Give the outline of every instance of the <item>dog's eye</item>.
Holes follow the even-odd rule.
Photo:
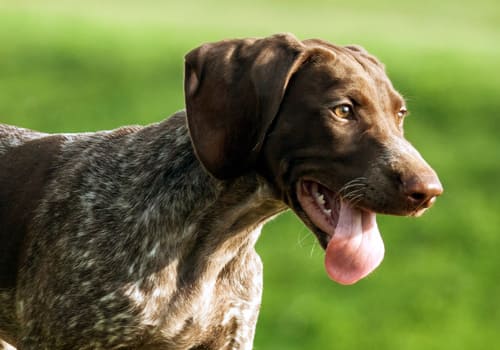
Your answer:
[[[408,111],[406,107],[401,107],[401,108],[397,114],[397,116],[401,119],[405,117],[408,113]]]
[[[342,105],[335,106],[332,110],[335,115],[339,118],[343,119],[347,119],[351,118],[353,114],[353,110],[351,106],[347,104],[340,104]]]

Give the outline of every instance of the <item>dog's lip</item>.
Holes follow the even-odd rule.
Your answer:
[[[340,194],[332,189],[323,182],[312,177],[303,177],[296,182],[296,197],[302,210],[313,226],[311,228],[317,235],[324,249],[334,234],[334,230],[338,222],[340,210],[340,205],[341,201],[346,202],[346,199],[341,198]],[[329,204],[327,208],[323,207],[314,193],[315,191],[319,191],[325,198]],[[364,207],[358,203],[348,203],[354,208],[360,211],[378,213],[375,211]],[[312,205],[316,208],[318,213],[323,212],[326,222],[320,220],[316,221],[314,218],[320,219],[317,216],[313,217],[313,211],[306,208],[312,209]],[[331,213],[325,212],[325,209],[330,209]]]
[[[320,234],[318,238],[324,249],[326,246],[333,236],[335,227],[338,221],[340,203],[340,199],[338,195],[320,182],[314,179],[308,178],[303,178],[298,181],[296,186],[297,198],[302,210],[313,226],[312,228],[317,235]]]

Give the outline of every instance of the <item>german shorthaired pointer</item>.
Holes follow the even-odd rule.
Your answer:
[[[426,210],[443,190],[435,173],[403,136],[403,120],[406,114],[405,102],[392,86],[378,60],[359,47],[339,47],[320,40],[299,41],[291,35],[278,35],[267,38],[223,41],[202,46],[190,52],[185,58],[185,110],[160,123],[142,127],[127,127],[107,132],[50,135],[0,124],[0,338],[22,350],[113,349],[251,349],[262,292],[262,266],[254,247],[264,223],[290,207],[317,237],[326,252],[325,264],[328,275],[337,282],[350,285],[370,273],[383,260],[384,248],[375,219],[375,213],[418,216]]]

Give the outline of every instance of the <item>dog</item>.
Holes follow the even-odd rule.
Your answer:
[[[20,349],[79,349],[251,349],[262,292],[262,264],[253,247],[265,222],[290,208],[309,227],[325,250],[325,268],[329,277],[342,284],[354,283],[376,269],[384,256],[384,247],[376,222],[376,213],[419,217],[444,190],[435,172],[403,136],[403,122],[407,112],[403,98],[393,87],[380,61],[359,46],[340,47],[318,39],[300,41],[289,33],[258,39],[236,39],[202,45],[185,55],[185,109],[164,121],[144,127],[132,126],[104,132],[52,135],[0,124],[0,338]]]

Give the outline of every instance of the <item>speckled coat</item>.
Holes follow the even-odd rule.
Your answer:
[[[204,171],[194,155],[188,134],[184,114],[180,113],[166,121],[143,128],[125,128],[103,133],[51,137],[39,142],[49,142],[61,150],[52,162],[46,193],[31,227],[26,254],[22,257],[23,271],[19,275],[17,296],[9,289],[0,289],[0,335],[9,330],[19,339],[23,349],[242,349],[250,349],[262,292],[262,266],[254,247],[262,225],[270,216],[284,209],[283,205],[276,201],[265,182],[254,175],[227,182],[215,180]],[[0,127],[0,152],[10,148],[3,133],[10,132],[11,144],[41,135],[18,129],[18,136],[5,127]],[[16,313],[20,321],[9,323]]]
[[[339,47],[320,40],[299,41],[291,35],[278,35],[267,38],[232,40],[203,45],[186,55],[185,87],[186,109],[162,122],[144,127],[127,127],[108,132],[50,135],[0,124],[0,337],[21,350],[159,349],[182,350],[251,350],[262,291],[262,265],[253,247],[265,222],[290,207],[313,232],[324,249],[333,235],[319,227],[314,218],[329,212],[317,191],[304,193],[304,183],[313,182],[332,198],[341,197],[363,211],[412,216],[428,208],[442,189],[435,173],[403,136],[402,123],[403,99],[393,88],[380,62],[359,47]],[[350,107],[344,119],[335,114],[336,107]],[[298,196],[313,204],[308,214]]]

